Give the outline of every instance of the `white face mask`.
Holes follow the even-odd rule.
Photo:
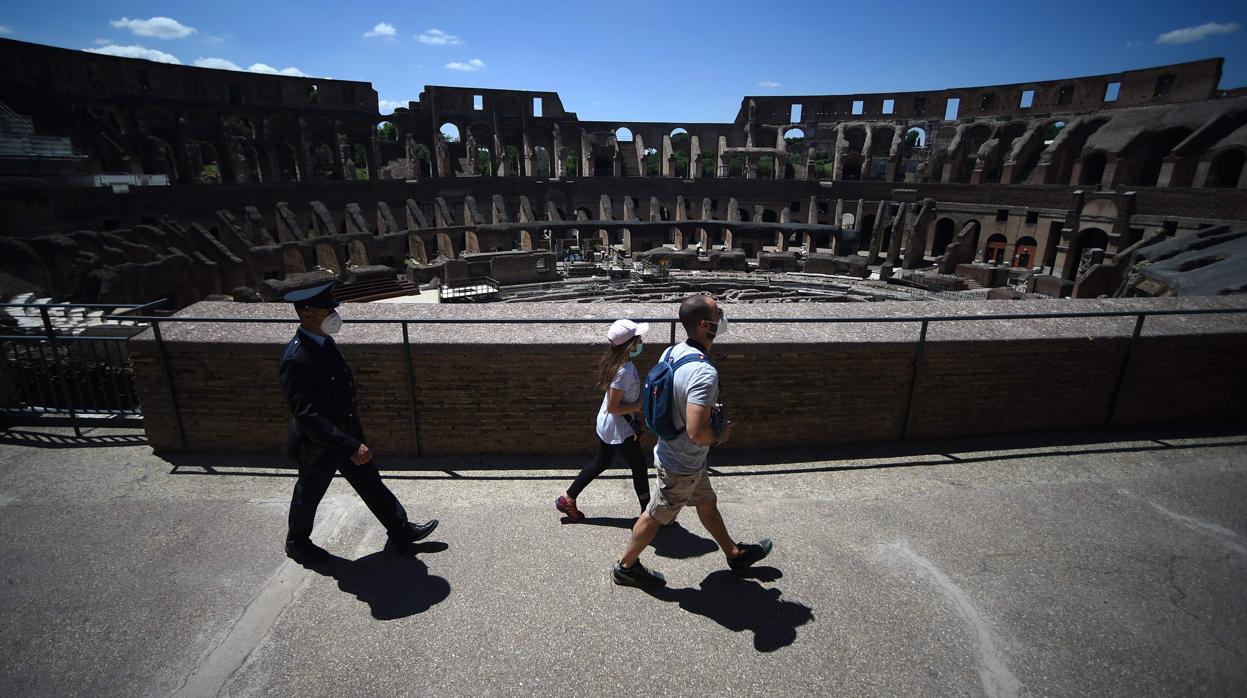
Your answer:
[[[727,316],[725,314],[719,318],[719,323],[717,329],[716,338],[720,337],[727,334],[729,328]]]
[[[329,335],[333,335],[337,333],[341,330],[343,324],[342,319],[338,313],[334,311],[323,320],[320,328],[323,333]]]

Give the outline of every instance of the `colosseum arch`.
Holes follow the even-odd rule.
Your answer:
[[[1211,188],[1247,188],[1247,181],[1244,177],[1244,164],[1247,157],[1243,148],[1231,147],[1220,151],[1211,160],[1204,186]]]
[[[956,230],[955,222],[951,218],[943,217],[936,222],[932,239],[931,255],[937,257],[943,254],[955,236]]]
[[[1139,186],[1157,186],[1165,159],[1175,148],[1193,133],[1193,129],[1185,126],[1176,126],[1156,133],[1138,148],[1131,164],[1135,174],[1127,183]]]
[[[672,152],[670,166],[670,176],[681,178],[691,178],[691,136],[688,130],[682,127],[677,127],[669,134]]]

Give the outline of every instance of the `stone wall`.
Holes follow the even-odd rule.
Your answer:
[[[734,328],[713,350],[723,380],[722,401],[741,424],[729,447],[811,446],[903,438],[919,323],[752,324],[748,318],[857,318],[1000,313],[1217,308],[1247,308],[1244,298],[1196,299],[1040,301],[1002,305],[988,302],[755,306],[727,306]],[[674,305],[567,306],[515,304],[470,307],[347,304],[345,318],[601,319],[593,324],[410,325],[416,432],[420,454],[586,453],[592,450],[594,417],[600,398],[592,371],[607,327],[616,316],[665,321],[675,316]],[[1101,427],[1110,422],[1110,410],[1134,321],[1131,317],[932,323],[918,377],[910,435],[918,438]],[[242,316],[277,321],[265,324],[165,323],[161,326],[189,451],[280,452],[288,414],[277,386],[277,361],[294,328],[291,311],[281,305],[202,303],[186,308],[178,317]],[[1240,358],[1247,349],[1247,315],[1149,318],[1134,350],[1114,423],[1122,425],[1247,419],[1241,398],[1247,386]],[[372,446],[382,455],[414,452],[400,326],[347,324],[339,343],[355,368],[360,388],[360,411]],[[149,331],[129,341],[148,437],[158,452],[182,449],[153,334]],[[670,322],[655,322],[638,369],[646,372],[672,335]]]

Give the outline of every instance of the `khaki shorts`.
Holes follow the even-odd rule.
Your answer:
[[[695,473],[685,475],[669,473],[661,467],[657,467],[656,491],[647,509],[649,515],[661,524],[666,525],[674,521],[679,511],[685,506],[694,506],[716,500],[716,495],[710,484],[707,467]]]

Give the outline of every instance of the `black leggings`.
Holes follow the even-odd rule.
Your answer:
[[[567,491],[568,496],[575,499],[589,483],[604,472],[612,463],[616,453],[631,467],[633,485],[643,511],[647,507],[650,499],[647,468],[639,440],[633,437],[618,444],[607,444],[598,437],[598,449],[595,458],[583,468]]]

